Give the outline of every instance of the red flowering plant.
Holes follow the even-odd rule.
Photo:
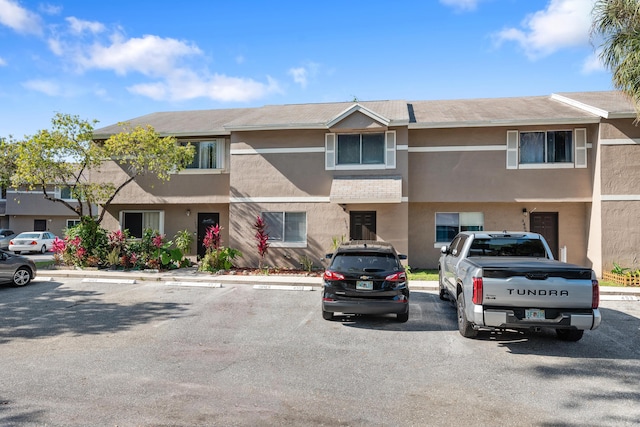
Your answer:
[[[220,234],[222,228],[217,224],[213,226],[208,227],[203,238],[203,246],[205,249],[205,254],[200,265],[199,270],[204,271],[216,272],[222,270],[227,270],[233,267],[233,261],[238,257],[242,256],[242,254],[239,250],[222,246],[222,240]]]
[[[261,216],[257,216],[256,220],[253,226],[256,231],[255,238],[257,242],[257,248],[260,259],[259,264],[259,268],[262,269],[262,265],[265,257],[268,251],[269,245],[268,238],[269,240],[269,235],[266,230],[267,226],[264,220]]]
[[[128,241],[129,235],[127,230],[123,231],[117,230],[109,233],[107,237],[109,251],[107,255],[107,264],[114,268],[121,266],[125,268],[130,268],[131,264],[129,260],[130,256],[129,254]]]
[[[63,253],[63,260],[66,264],[78,266],[86,266],[86,260],[88,253],[87,249],[83,246],[81,237],[76,235],[76,236],[72,238],[68,237],[65,238],[65,249]]]
[[[54,252],[54,263],[57,265],[61,265],[63,262],[63,255],[66,249],[66,244],[65,240],[61,239],[60,238],[56,236],[53,243],[52,248],[53,254]]]

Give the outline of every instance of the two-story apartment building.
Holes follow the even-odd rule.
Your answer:
[[[440,250],[459,230],[529,230],[544,233],[559,259],[592,266],[598,273],[616,263],[636,267],[640,235],[638,224],[640,201],[640,129],[636,128],[634,107],[618,92],[592,92],[533,97],[432,101],[378,101],[266,106],[258,108],[188,111],[155,113],[130,120],[131,125],[152,125],[161,135],[171,135],[198,148],[193,164],[164,184],[149,178],[136,181],[121,192],[110,207],[103,225],[107,228],[128,228],[134,237],[150,226],[171,237],[179,230],[189,229],[199,238],[194,251],[201,251],[201,240],[208,225],[221,224],[224,244],[242,250],[241,265],[258,265],[253,223],[259,214],[267,221],[271,247],[265,263],[272,266],[297,267],[304,256],[318,263],[334,240],[371,238],[391,242],[400,252],[407,253],[411,267],[435,268]],[[96,179],[121,179],[125,173],[114,163]],[[97,140],[121,130],[115,125],[96,130]]]

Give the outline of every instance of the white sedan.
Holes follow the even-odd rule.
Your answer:
[[[44,253],[52,249],[54,240],[56,236],[50,232],[22,232],[10,240],[8,249],[16,254],[20,254],[22,252],[37,252]]]

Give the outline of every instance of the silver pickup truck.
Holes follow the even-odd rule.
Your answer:
[[[559,339],[576,342],[582,338],[584,330],[596,329],[601,321],[599,307],[599,285],[595,274],[591,269],[554,260],[551,250],[543,237],[537,233],[505,232],[460,232],[449,245],[442,247],[439,263],[439,287],[440,299],[453,301],[457,308],[459,334],[469,338],[475,337],[479,330],[529,329],[554,328]]]

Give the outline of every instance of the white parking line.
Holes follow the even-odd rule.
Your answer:
[[[640,298],[636,296],[632,295],[600,295],[600,300],[603,301],[640,301]]]
[[[307,286],[285,285],[273,285],[264,284],[260,285],[253,285],[253,289],[276,290],[284,290],[305,291],[310,291],[314,290],[312,286]]]
[[[169,281],[164,283],[166,284],[164,285],[171,286],[182,286],[199,287],[222,288],[222,284],[218,282],[187,282],[173,281]]]
[[[127,284],[136,284],[136,280],[134,279],[120,279],[98,278],[85,278],[81,281],[87,283],[106,283]]]

